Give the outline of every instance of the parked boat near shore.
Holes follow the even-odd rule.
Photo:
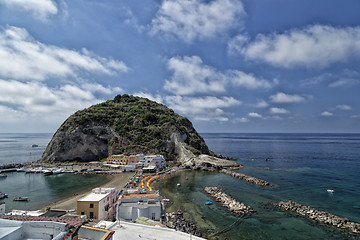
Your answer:
[[[28,201],[28,197],[15,197],[14,196],[13,201]]]

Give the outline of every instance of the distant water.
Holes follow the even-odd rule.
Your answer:
[[[9,195],[9,198],[2,199],[6,204],[7,213],[13,209],[30,210],[35,210],[64,198],[92,188],[101,184],[107,180],[107,176],[103,175],[84,175],[64,174],[48,176],[38,173],[11,172],[5,174],[9,177],[0,179],[0,191]],[[0,165],[12,163],[21,163],[35,161],[40,159],[53,134],[44,133],[38,134],[8,134],[0,133]],[[24,196],[29,197],[29,202],[16,202],[11,199],[18,196]],[[39,147],[32,147],[35,143]]]
[[[246,165],[240,172],[275,183],[275,187],[259,187],[223,174],[200,172],[183,172],[167,179],[164,183],[160,184],[161,191],[174,202],[172,206],[173,210],[182,209],[185,215],[189,217],[200,226],[201,230],[211,239],[299,239],[360,239],[360,236],[344,233],[332,228],[295,215],[275,210],[269,207],[269,203],[282,200],[290,200],[341,216],[346,217],[353,221],[360,222],[360,134],[202,134],[210,149],[225,156],[239,158],[238,163]],[[231,225],[237,218],[228,212],[218,204],[207,206],[204,202],[212,199],[201,190],[206,186],[217,186],[239,201],[251,206],[255,209],[256,213],[243,220],[228,231],[219,235],[212,235]],[[333,189],[335,193],[328,193],[326,189]],[[181,187],[176,187],[176,183],[181,183]]]
[[[0,165],[14,163],[19,163],[30,162],[35,161],[40,159],[47,145],[50,141],[53,134],[47,133],[31,133],[26,134],[22,133],[0,133]],[[31,147],[34,145],[38,145],[38,147]]]

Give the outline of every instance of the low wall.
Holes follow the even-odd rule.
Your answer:
[[[349,230],[354,233],[360,234],[360,224],[358,223],[352,222],[345,218],[342,218],[330,213],[318,210],[314,208],[307,206],[291,201],[283,202],[282,200],[281,202],[275,203],[273,204],[277,207],[284,211],[287,211],[296,213],[304,217],[306,217],[315,221],[323,223],[329,225],[334,226],[341,229],[345,229]]]
[[[220,188],[216,187],[205,187],[204,190],[207,193],[218,202],[219,202],[226,208],[231,212],[235,213],[236,214],[244,215],[254,211],[251,207],[237,201],[233,198],[222,191]]]

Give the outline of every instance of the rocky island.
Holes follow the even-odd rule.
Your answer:
[[[224,167],[237,166],[236,162],[220,158],[215,154],[209,150],[203,139],[194,128],[192,124],[188,119],[177,114],[171,109],[166,106],[144,98],[123,94],[125,95],[118,95],[112,100],[107,101],[76,112],[67,119],[55,133],[42,156],[40,161],[45,162],[55,162],[76,161],[80,162],[95,161],[103,159],[112,154],[123,154],[127,155],[136,154],[160,154],[164,156],[166,160],[192,169],[202,169],[215,168],[220,169]]]

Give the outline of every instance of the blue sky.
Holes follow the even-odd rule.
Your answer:
[[[356,0],[339,1],[335,0],[161,0],[106,0],[102,1],[92,0],[0,0],[0,132],[54,132],[67,117],[75,111],[112,98],[118,94],[130,94],[149,98],[164,104],[190,119],[199,132],[343,132],[360,133],[360,2]]]

